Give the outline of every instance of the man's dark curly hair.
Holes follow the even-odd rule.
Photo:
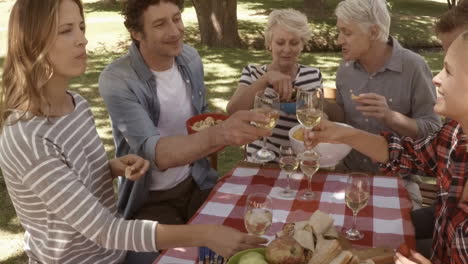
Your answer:
[[[143,32],[143,22],[142,18],[143,14],[149,6],[161,4],[159,3],[163,2],[168,3],[172,3],[179,7],[180,10],[183,11],[184,4],[184,0],[128,0],[124,5],[122,12],[125,20],[124,24],[129,31],[138,32]],[[136,41],[133,37],[131,38]]]

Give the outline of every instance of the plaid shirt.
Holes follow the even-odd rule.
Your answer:
[[[456,206],[462,196],[464,185],[468,176],[468,154],[465,146],[466,142],[460,139],[463,135],[461,127],[456,121],[448,121],[440,131],[424,139],[414,141],[409,137],[401,138],[386,131],[383,135],[389,143],[389,162],[383,166],[386,173],[407,173],[432,176],[437,178],[437,183],[440,187],[436,202],[435,225],[431,259],[434,264],[449,264],[468,263],[468,214]]]

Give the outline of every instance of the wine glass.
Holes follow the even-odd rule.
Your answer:
[[[264,193],[253,193],[248,195],[246,203],[244,218],[244,222],[246,229],[249,234],[260,236],[264,234],[272,224],[272,200],[270,196]]]
[[[303,173],[307,176],[308,186],[307,190],[303,191],[300,197],[301,200],[311,200],[314,198],[314,194],[312,190],[312,177],[318,170],[320,166],[319,159],[320,159],[320,155],[316,152],[312,150],[308,150],[300,154],[298,157],[300,161],[300,167]]]
[[[323,89],[320,87],[316,87],[312,88],[302,88],[298,89],[297,93],[296,106],[296,115],[299,123],[307,129],[311,129],[319,123],[322,117],[323,111]]]
[[[369,199],[370,193],[370,185],[369,176],[364,173],[350,173],[347,181],[347,185],[345,191],[345,200],[347,205],[353,212],[353,224],[352,228],[348,229],[345,233],[348,240],[357,240],[362,239],[364,235],[360,231],[356,229],[356,217],[358,212],[367,205]]]
[[[266,90],[257,92],[255,98],[253,111],[255,111],[266,115],[270,122],[264,123],[253,123],[258,127],[259,127],[271,130],[276,126],[276,123],[279,118],[279,114],[280,102],[278,93],[271,89],[264,89]],[[267,149],[266,142],[266,137],[263,137],[263,144],[262,148],[253,154],[253,159],[257,162],[261,163],[265,163],[273,160],[277,157],[273,151]]]
[[[291,190],[290,187],[290,178],[291,174],[295,172],[298,168],[299,164],[299,161],[295,155],[293,150],[291,146],[284,145],[280,145],[280,157],[279,162],[280,168],[286,172],[287,179],[287,183],[286,188],[279,192],[280,197],[289,198],[295,196],[295,191]]]

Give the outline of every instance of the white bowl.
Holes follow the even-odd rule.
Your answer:
[[[313,150],[320,154],[320,168],[327,168],[336,166],[340,161],[348,155],[352,148],[346,144],[319,143],[318,145],[313,148]],[[304,142],[296,139],[293,136],[294,132],[303,126],[299,124],[290,129],[289,133],[288,133],[291,145],[296,154],[297,155],[305,151]],[[352,127],[346,124],[335,122],[335,123],[343,126]]]

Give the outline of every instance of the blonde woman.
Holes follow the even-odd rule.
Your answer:
[[[85,28],[82,3],[78,0],[17,0],[11,11],[8,36],[8,49],[4,67],[0,111],[2,133],[0,137],[0,166],[12,201],[21,223],[25,230],[25,249],[31,263],[124,263],[128,251],[147,252],[178,246],[208,246],[222,255],[228,256],[239,250],[257,246],[265,240],[243,234],[230,228],[217,225],[186,225],[180,226],[160,225],[156,222],[140,220],[126,220],[117,217],[117,213],[112,183],[112,178],[124,174],[127,167],[133,168],[127,173],[130,179],[138,179],[148,170],[149,162],[135,155],[129,155],[108,161],[101,141],[96,131],[94,120],[87,101],[78,94],[68,91],[70,79],[82,74],[86,67],[86,47]],[[147,260],[135,259],[133,263],[151,263],[157,255],[152,254]]]
[[[419,253],[412,251],[410,255],[406,257],[396,252],[396,264],[449,264],[468,263],[467,243],[468,239],[468,212],[466,211],[468,202],[467,191],[468,185],[468,148],[466,131],[468,131],[468,107],[466,103],[468,99],[468,32],[464,32],[451,44],[445,57],[443,70],[433,78],[433,82],[438,88],[439,96],[434,107],[435,112],[450,119],[440,130],[433,133],[422,139],[416,140],[390,132],[385,132],[380,135],[372,134],[362,130],[340,126],[328,121],[323,121],[310,132],[306,133],[305,142],[306,146],[310,147],[319,142],[341,143],[348,144],[365,155],[380,163],[387,173],[423,173],[436,179],[440,188],[435,203],[435,222],[430,260]]]
[[[289,145],[289,140],[288,135],[289,129],[298,124],[295,113],[294,96],[293,90],[299,88],[312,88],[321,87],[322,83],[322,77],[319,69],[304,65],[298,62],[300,55],[311,36],[310,28],[306,16],[297,10],[290,9],[274,10],[269,15],[267,24],[265,30],[265,43],[267,50],[271,53],[272,61],[267,65],[250,64],[243,69],[238,87],[227,106],[227,112],[231,114],[240,110],[248,110],[253,108],[254,99],[257,92],[268,88],[273,89],[280,95],[281,101],[281,108],[280,117],[275,128],[274,127],[272,136],[267,138],[267,148],[277,153],[280,145]],[[264,144],[259,140],[257,140],[247,146],[247,155],[249,158]]]

